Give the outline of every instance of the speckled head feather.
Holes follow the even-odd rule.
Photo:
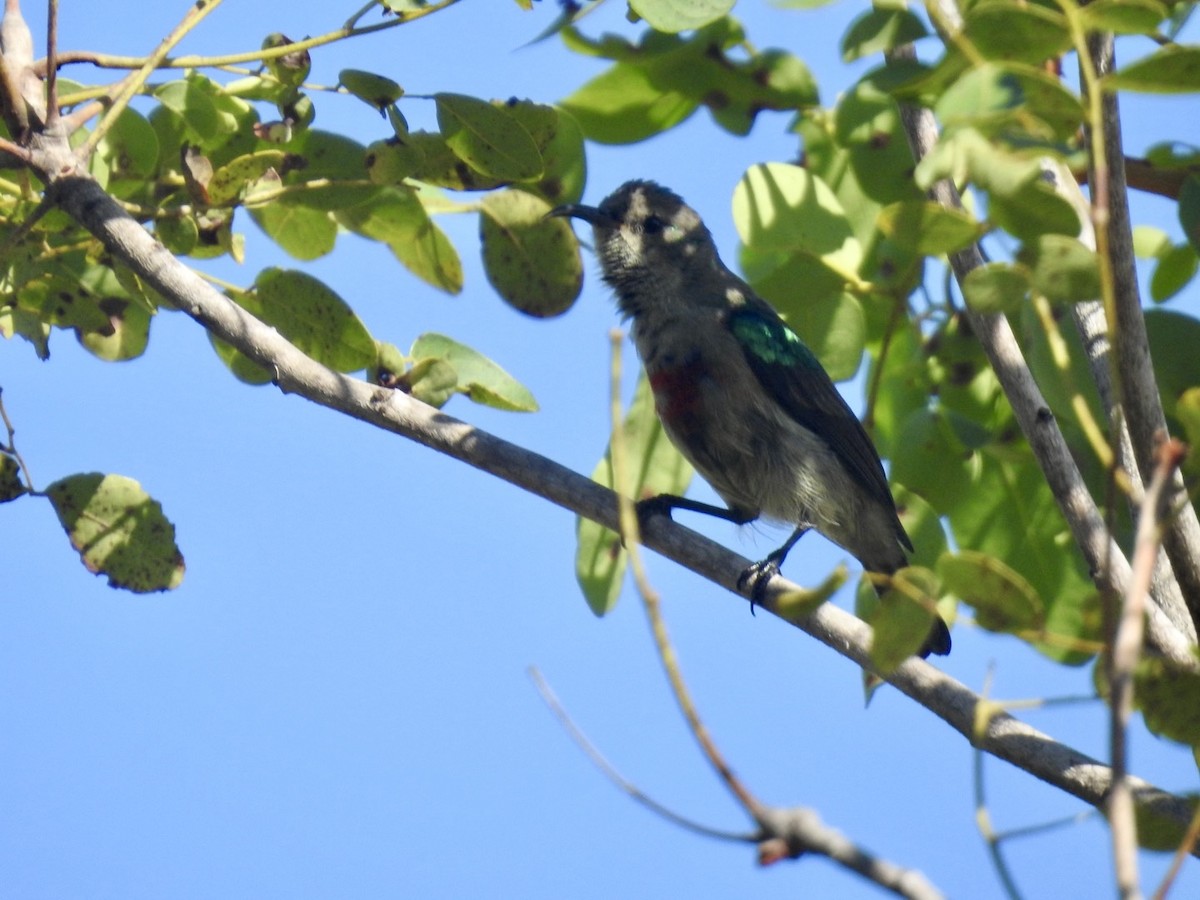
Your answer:
[[[605,281],[614,288],[619,308],[625,317],[634,317],[646,311],[643,304],[667,303],[689,288],[686,279],[699,273],[709,277],[720,264],[711,236],[698,214],[674,192],[650,180],[632,180],[622,185],[595,207],[574,205],[557,208],[552,214],[584,219],[593,226],[596,251]]]

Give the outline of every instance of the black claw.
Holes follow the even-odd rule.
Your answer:
[[[753,616],[756,606],[761,604],[765,599],[767,586],[772,578],[780,572],[778,561],[774,559],[773,554],[765,559],[755,563],[745,569],[738,578],[737,586],[739,590],[744,590],[749,586],[751,604],[750,609]]]

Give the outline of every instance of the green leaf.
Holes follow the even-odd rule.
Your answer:
[[[194,79],[188,78],[167,82],[154,91],[154,96],[164,107],[179,115],[189,137],[199,143],[207,143],[221,134],[222,122],[212,97]]]
[[[590,80],[559,104],[576,119],[588,139],[603,144],[619,144],[636,143],[678,125],[692,115],[699,105],[698,99],[674,89],[663,89],[656,78],[656,73],[647,67],[630,63],[617,63],[600,75]]]
[[[923,498],[899,484],[894,484],[892,489],[900,519],[913,544],[912,564],[932,568],[947,548],[947,539],[944,527],[938,514]]]
[[[559,113],[555,107],[545,104],[536,103],[530,100],[513,97],[505,101],[495,100],[491,101],[492,105],[517,121],[528,133],[541,154],[552,140],[558,127]]]
[[[846,565],[840,564],[819,584],[811,588],[804,588],[782,592],[774,597],[774,612],[782,618],[790,622],[796,623],[810,615],[822,604],[831,599],[834,595],[846,582],[849,573]]]
[[[903,200],[919,200],[922,196],[912,183],[912,173],[915,162],[901,123],[897,102],[868,80],[862,80],[841,98],[835,111],[834,134],[837,146],[845,150],[854,178],[864,194],[875,202],[885,204]],[[843,167],[830,164],[814,169],[814,142],[806,136],[804,143],[806,152],[806,168],[827,181],[837,193],[849,217],[854,218],[853,203],[834,181]],[[875,222],[872,214],[869,222],[873,231]],[[864,234],[856,231],[860,240],[865,242]]]
[[[1178,396],[1175,406],[1174,417],[1183,425],[1186,441],[1193,448],[1200,447],[1200,387],[1193,387],[1185,390]]]
[[[338,232],[337,224],[327,210],[310,206],[308,197],[302,194],[283,194],[261,204],[253,204],[253,195],[247,197],[247,208],[255,223],[286,252],[294,258],[305,261],[313,260],[332,252]]]
[[[943,394],[943,406],[911,413],[893,443],[891,478],[924,497],[949,524],[954,544],[998,561],[1018,574],[1041,599],[1045,631],[1031,636],[1038,651],[1066,664],[1082,663],[1093,655],[1102,630],[1096,595],[1055,500],[1012,419],[1012,414],[1000,395],[992,402],[993,412],[985,404],[992,391],[981,394],[970,388],[989,376],[990,368],[985,366],[979,375],[959,374],[963,352],[948,353],[940,347],[950,342],[949,334],[929,342],[930,349],[937,349],[936,363],[944,365],[944,372],[935,372],[934,392]],[[966,399],[980,409],[969,418],[947,405],[968,409]],[[955,342],[979,344],[971,335],[964,334]]]
[[[1200,355],[1196,352],[1200,344],[1200,321],[1194,317],[1180,312],[1161,308],[1148,310],[1145,315],[1145,323],[1157,380],[1167,414],[1172,415],[1176,399],[1189,389],[1200,385]]]
[[[860,367],[866,341],[866,324],[861,302],[849,293],[807,299],[793,286],[786,302],[779,302],[776,308],[817,357],[831,378],[836,381],[848,380],[855,375]]]
[[[158,139],[155,130],[146,119],[134,110],[127,108],[117,118],[98,146],[96,156],[104,159],[107,165],[109,180],[126,179],[150,180],[156,172],[159,153]]]
[[[238,349],[216,337],[210,331],[208,335],[210,344],[218,357],[238,380],[246,384],[254,386],[264,385],[272,383],[273,377],[271,372],[254,362]]]
[[[962,291],[967,304],[973,311],[984,314],[1014,314],[1019,312],[1030,288],[1029,278],[1024,270],[1001,262],[993,262],[974,268],[962,282]]]
[[[1152,733],[1194,747],[1200,747],[1200,675],[1173,669],[1161,659],[1144,657],[1139,661],[1134,678],[1134,690],[1135,704],[1142,713],[1147,727]]]
[[[1171,44],[1160,48],[1154,52],[1104,77],[1101,83],[1106,89],[1154,93],[1188,93],[1200,90],[1200,46]]]
[[[1005,64],[987,63],[972,69],[952,84],[938,100],[934,110],[948,130],[966,127],[978,129],[984,135],[991,136],[1013,131],[1046,141],[1066,141],[1072,139],[1082,122],[1084,112],[1080,100],[1054,77],[1040,69],[1014,63]]]
[[[1044,235],[1062,235],[1073,239],[1080,234],[1081,226],[1079,215],[1073,206],[1048,183],[1038,175],[1023,182],[1014,191],[995,190],[988,196],[988,216],[991,221],[1022,241],[1032,241]]]
[[[1193,249],[1200,251],[1200,177],[1192,173],[1184,182],[1180,190],[1178,212],[1180,223],[1183,227],[1184,233]]]
[[[622,427],[625,444],[625,456],[633,470],[629,474],[633,482],[629,487],[635,501],[664,493],[683,495],[693,474],[691,468],[669,441],[654,410],[653,398],[644,374],[640,377],[634,397]],[[618,534],[580,516],[577,520],[576,578],[592,611],[598,616],[606,615],[616,605],[626,564],[626,554]],[[593,480],[606,487],[613,488],[611,446],[592,474]]]
[[[879,221],[880,230],[900,246],[924,255],[938,255],[952,253],[974,243],[984,232],[984,227],[965,211],[951,209],[934,202],[917,200],[891,204],[881,211]]]
[[[19,465],[13,457],[6,453],[0,451],[0,503],[9,502],[28,492],[27,486],[23,483]]]
[[[1152,299],[1158,303],[1166,302],[1183,290],[1194,278],[1200,265],[1196,250],[1189,244],[1172,245],[1158,256],[1158,262],[1152,274],[1150,282],[1150,291]]]
[[[1030,268],[1032,286],[1050,301],[1057,303],[1069,303],[1099,298],[1101,292],[1098,261],[1094,252],[1075,239],[1059,235],[1046,235],[1033,242],[1024,244],[1017,255],[1018,261]]]
[[[1188,836],[1188,829],[1185,822],[1181,822],[1174,808],[1164,809],[1159,797],[1152,795],[1147,798],[1140,797],[1135,791],[1135,823],[1138,845],[1143,848],[1164,853],[1172,853],[1180,847]],[[1182,795],[1190,808],[1190,815],[1194,815],[1200,800],[1195,793],[1187,793]]]
[[[1147,161],[1157,168],[1175,169],[1180,168],[1192,168],[1200,166],[1200,147],[1181,141],[1164,141],[1152,145],[1146,149],[1145,154]]]
[[[539,142],[545,169],[539,178],[521,183],[524,189],[540,196],[553,206],[576,202],[581,198],[586,180],[586,162],[583,133],[575,119],[564,110],[552,110],[555,114],[552,132],[544,143]],[[525,110],[529,108],[552,109],[531,104],[519,104],[508,109],[524,123]]]
[[[941,590],[937,575],[927,568],[910,566],[901,569],[892,576],[891,583],[879,598],[878,602],[867,619],[874,629],[870,649],[871,660],[885,676],[920,650],[930,632],[936,607],[936,599]],[[870,584],[869,579],[863,578],[864,583]]]
[[[1145,225],[1136,225],[1132,230],[1134,254],[1141,259],[1156,259],[1169,250],[1171,245],[1168,235],[1162,229]]]
[[[292,343],[312,358],[337,371],[350,372],[364,369],[375,361],[376,353],[375,342],[363,324],[340,296],[316,278],[301,272],[276,268],[268,268],[259,273],[252,292],[234,297],[247,310],[275,328]]]
[[[311,57],[307,50],[291,51],[283,56],[270,58],[266,62],[267,70],[285,91],[294,90],[302,85],[311,70]],[[296,43],[282,33],[276,32],[267,35],[262,42],[262,49],[275,49]]]
[[[92,354],[105,361],[119,361],[133,359],[144,353],[147,346],[151,315],[144,305],[118,296],[106,296],[96,301],[100,311],[108,321],[98,330],[76,331],[80,342]]]
[[[404,157],[396,167],[402,171],[407,162],[416,162],[416,168],[410,177],[432,185],[459,191],[470,190],[490,190],[507,184],[505,180],[481,173],[470,167],[453,152],[441,135],[422,131],[408,133],[403,139],[397,139],[397,144],[405,149],[396,152]],[[387,177],[388,160],[384,159],[375,163],[384,167],[379,175],[371,174],[372,180],[396,185],[400,179]]]
[[[557,316],[569,309],[579,294],[582,284],[582,264],[577,243],[569,224],[562,218],[545,218],[551,208],[545,200],[518,190],[509,190],[487,196],[481,207],[480,232],[485,272],[490,283],[507,302],[518,310],[537,317]]]
[[[937,569],[945,587],[973,607],[979,624],[988,630],[1000,632],[1036,631],[1042,628],[1045,619],[1044,606],[1036,590],[1018,573],[993,556],[972,550],[961,550],[956,553],[946,553],[938,560]]]
[[[718,125],[739,136],[748,133],[761,110],[793,111],[817,103],[816,84],[804,63],[793,55],[774,49],[744,57],[747,48],[744,30],[732,19],[724,18],[696,31],[687,39],[650,30],[638,46],[612,36],[593,42],[570,30],[563,33],[574,50],[616,60],[616,64],[563,101],[561,105],[577,119],[587,138],[605,143],[637,142],[681,123],[701,105],[707,106]]]
[[[928,33],[922,21],[907,8],[879,6],[861,14],[850,25],[841,42],[842,60],[848,62],[876,53],[884,52],[925,37]]]
[[[825,285],[814,285],[810,279],[793,283],[786,293],[795,296],[797,283],[806,285],[810,298],[837,291],[854,279],[862,259],[862,250],[836,197],[827,185],[802,167],[779,163],[751,166],[734,190],[733,204],[734,223],[745,248],[742,265],[754,286],[779,305],[783,286],[771,279],[791,264],[815,263],[819,269],[825,269]]]
[[[426,358],[417,361],[400,379],[400,383],[414,398],[440,409],[457,390],[459,382],[458,373],[452,365],[444,359]]]
[[[363,145],[339,134],[312,129],[299,132],[286,147],[287,151],[295,157],[291,170],[285,179],[288,183],[323,179],[338,180],[348,180],[361,179],[364,174],[363,162],[365,150]]]
[[[1117,34],[1155,34],[1160,23],[1167,17],[1169,10],[1160,0],[1094,0],[1078,9],[1086,29],[1101,32],[1113,32]]]
[[[425,161],[425,157],[419,145],[407,136],[392,138],[375,142],[367,147],[364,158],[368,176],[373,183],[382,186],[393,186],[400,185],[407,179],[417,175]]]
[[[1035,4],[1023,3],[1018,0],[983,0],[970,6],[965,13],[964,35],[986,59],[1019,62],[1037,65],[1072,48],[1072,37],[1065,17],[1059,11]]]
[[[432,286],[450,293],[460,292],[463,279],[461,262],[455,249],[445,234],[433,223],[421,202],[411,190],[379,188],[369,201],[350,206],[335,213],[336,220],[351,231],[386,244],[405,267]]]
[[[344,69],[339,72],[338,83],[350,93],[382,113],[390,105],[402,97],[405,91],[398,83],[387,77],[370,72],[353,69]]]
[[[137,482],[124,476],[90,473],[69,476],[51,484],[46,493],[74,548],[78,551],[85,566],[94,573],[107,575],[110,586],[141,593],[174,589],[182,582],[184,571],[183,557],[175,542],[175,528],[164,515],[160,504],[145,493]]]
[[[886,354],[874,356],[867,378],[867,384],[878,384],[875,402],[868,425],[872,439],[881,456],[892,458],[897,454],[900,431],[908,417],[917,411],[926,409],[934,392],[922,334],[914,321],[905,317],[893,328]],[[915,561],[925,564],[932,563],[929,559],[916,557]],[[910,531],[910,535],[916,544],[916,536]]]
[[[215,206],[227,205],[237,199],[242,192],[250,183],[258,180],[272,170],[277,172],[282,169],[287,154],[280,150],[262,150],[238,156],[215,170],[207,186],[210,203]]]
[[[629,0],[629,7],[656,30],[660,32],[673,33],[700,28],[725,16],[734,6],[735,0]]]
[[[440,93],[435,95],[439,127],[448,146],[457,156],[479,172],[508,181],[521,181],[540,177],[544,167],[538,147],[524,126],[507,112],[485,101],[458,94]]]
[[[458,377],[458,390],[477,403],[508,411],[536,411],[538,406],[531,392],[495,363],[476,351],[443,335],[427,332],[416,339],[409,354],[417,365],[423,359],[437,359],[445,361],[453,367]]]

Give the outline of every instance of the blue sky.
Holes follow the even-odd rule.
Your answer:
[[[670,697],[633,593],[604,621],[590,614],[573,581],[573,515],[430,451],[275,390],[246,387],[229,376],[196,323],[167,311],[156,318],[147,355],[127,364],[100,363],[59,332],[45,364],[20,340],[0,346],[0,386],[38,486],[76,471],[115,471],[138,479],[168,510],[188,561],[180,590],[141,598],[114,591],[79,566],[47,504],[24,500],[0,509],[0,897],[346,897],[880,896],[876,889],[816,858],[758,870],[750,847],[701,839],[656,818],[614,790],[572,745],[534,692],[525,670],[536,664],[580,725],[627,778],[679,813],[736,832],[748,824],[699,758]],[[734,768],[765,803],[814,806],[826,821],[886,858],[921,870],[952,897],[1002,896],[974,824],[971,748],[930,714],[887,689],[864,711],[857,670],[812,639],[653,555],[649,568],[700,711]],[[587,473],[607,442],[608,337],[617,317],[588,257],[584,297],[561,319],[535,322],[501,304],[482,277],[473,215],[443,220],[466,265],[466,290],[456,298],[433,293],[397,265],[386,248],[343,237],[334,255],[306,267],[350,301],[375,336],[405,347],[420,332],[443,331],[493,357],[532,389],[543,409],[535,415],[502,414],[455,399],[447,411]],[[551,41],[521,49],[557,12],[548,1],[523,14],[514,3],[472,3],[380,35],[317,51],[311,80],[332,85],[344,66],[381,71],[415,94],[443,91],[555,101],[602,68]],[[589,148],[588,202],[634,176],[669,184],[705,215],[727,260],[736,260],[729,196],[747,165],[795,157],[785,116],[763,115],[749,141],[726,136],[703,115],[638,147]],[[1107,830],[1096,820],[1006,845],[1012,872],[1029,897],[1101,896],[1112,889]],[[1091,672],[1050,667],[1019,642],[960,627],[944,669],[978,690],[992,670],[994,697],[1089,693]],[[829,104],[858,71],[837,61],[836,42],[858,4],[791,13],[749,0],[737,8],[756,46],[785,46],[807,59]],[[195,53],[251,49],[271,30],[297,37],[327,32],[351,12],[311,2],[223,5],[182,48]],[[61,46],[143,55],[172,27],[187,3],[64,4]],[[993,759],[985,766],[990,813],[998,829],[1024,826],[1079,812],[1081,804]],[[1103,759],[1107,715],[1094,703],[1020,714],[1041,729]],[[1196,767],[1188,754],[1139,732],[1132,745],[1133,770],[1170,790],[1196,790]],[[1125,128],[1133,152],[1200,115],[1194,98],[1127,101],[1143,110]],[[387,123],[354,99],[318,96],[318,124],[366,143],[387,135]],[[293,265],[243,217],[248,262],[208,264],[206,269],[244,285],[265,265]],[[755,559],[777,544],[780,533],[689,518],[688,523]],[[788,575],[814,583],[844,556],[813,535],[789,558]],[[1168,203],[1141,199],[1136,216],[1180,235]],[[402,108],[415,128],[434,120],[431,102],[407,98]],[[632,33],[615,2],[588,24]],[[1200,892],[1196,862],[1187,864],[1177,897]],[[1144,884],[1152,886],[1166,859],[1149,857]],[[1173,305],[1196,313],[1196,287]],[[25,10],[40,35],[43,10]]]

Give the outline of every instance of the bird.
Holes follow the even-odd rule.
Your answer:
[[[722,263],[710,230],[680,196],[654,181],[629,180],[594,207],[576,203],[555,207],[548,216],[578,219],[591,225],[602,278],[614,292],[619,313],[631,323],[631,335],[652,389],[656,412],[670,441],[713,488],[726,507],[665,493],[638,503],[641,519],[679,509],[707,514],[741,525],[761,518],[795,527],[783,545],[744,571],[738,583],[757,599],[802,535],[813,529],[853,555],[868,572],[890,575],[906,565],[913,546],[900,520],[880,459],[864,427],[838,391],[813,352],[767,301]],[[950,653],[951,641],[947,624],[937,615],[919,655]]]

